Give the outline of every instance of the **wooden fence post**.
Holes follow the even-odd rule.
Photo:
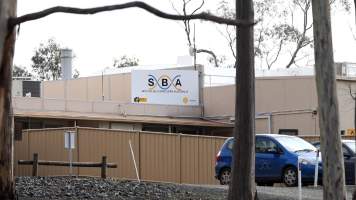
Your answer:
[[[105,179],[106,177],[107,162],[107,157],[105,156],[102,157],[101,170],[101,178]]]
[[[32,176],[37,176],[38,174],[38,153],[34,153],[33,156],[33,161],[32,172]]]

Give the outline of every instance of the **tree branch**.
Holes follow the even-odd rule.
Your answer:
[[[297,2],[303,12],[303,31],[301,35],[298,39],[296,48],[293,53],[289,62],[286,66],[286,68],[289,68],[293,65],[291,64],[295,64],[295,60],[297,55],[300,50],[312,42],[311,40],[307,41],[305,40],[306,36],[306,32],[312,27],[312,25],[311,23],[309,27],[308,24],[308,11],[310,8],[310,0],[307,0],[305,7],[303,8],[297,0]]]
[[[202,0],[202,1],[199,7],[196,8],[192,13],[192,15],[196,13],[198,10],[202,8],[205,2],[203,1],[205,0]]]
[[[278,50],[276,56],[275,54],[275,58],[271,61],[273,62],[269,63],[267,61],[268,69],[269,70],[270,70],[272,66],[277,60],[279,56],[282,49],[283,43],[283,39],[281,39],[280,42]]]
[[[95,14],[101,12],[117,10],[135,7],[143,9],[147,11],[152,14],[162,18],[174,20],[193,20],[197,19],[209,21],[214,22],[220,24],[224,24],[236,26],[252,26],[256,24],[254,21],[247,20],[231,19],[224,18],[220,17],[204,12],[198,14],[188,15],[187,16],[181,15],[176,15],[163,12],[143,2],[136,1],[120,4],[90,8],[82,8],[66,7],[60,6],[49,8],[38,12],[27,14],[19,17],[9,18],[9,28],[13,28],[15,26],[28,21],[35,20],[42,18],[55,13],[59,13],[84,14]]]
[[[352,93],[351,85],[348,85],[350,95],[353,100],[355,100],[356,98],[355,93]]]
[[[190,21],[188,20],[183,20],[186,34],[188,42],[189,47],[193,46],[192,45],[190,35]],[[186,16],[187,16],[186,7],[189,2],[190,1],[186,2],[187,1],[183,0],[183,6],[182,11],[183,9],[183,15]]]
[[[219,67],[219,66],[218,62],[217,57],[214,52],[209,50],[203,49],[198,49],[197,48],[196,53],[206,53],[212,56],[214,60],[215,66],[215,67]]]
[[[171,5],[174,10],[175,10],[178,15],[180,15],[180,13],[175,7],[172,1],[173,0],[170,0]]]

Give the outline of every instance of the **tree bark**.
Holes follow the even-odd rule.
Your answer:
[[[5,200],[10,199],[14,199],[13,161],[13,118],[11,106],[11,93],[12,71],[12,62],[14,53],[15,35],[15,31],[8,28],[8,18],[16,16],[16,12],[17,0],[2,0],[0,3],[0,199]]]
[[[235,143],[233,153],[234,151],[232,170],[232,180],[229,189],[228,200],[255,200],[255,179],[255,82],[254,61],[253,26],[249,27],[241,27],[237,29],[237,52],[236,85],[235,116],[236,116],[234,133]],[[252,0],[236,0],[236,14],[237,19],[252,20],[253,22],[254,16],[253,4]]]
[[[312,0],[312,4],[314,31],[314,39],[315,69],[316,83],[317,89],[319,110],[320,116],[319,120],[321,137],[321,148],[323,163],[323,200],[342,200],[346,199],[343,156],[341,148],[341,137],[339,133],[339,116],[338,103],[336,89],[335,71],[334,67],[333,50],[330,17],[330,6],[328,0]]]

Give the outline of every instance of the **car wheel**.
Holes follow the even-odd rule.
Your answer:
[[[231,177],[231,170],[229,168],[225,168],[220,172],[219,181],[220,179],[220,184],[223,185],[228,185],[230,183]]]
[[[287,187],[289,187],[296,186],[298,181],[298,176],[297,171],[295,167],[288,167],[284,170],[283,175],[283,181]]]

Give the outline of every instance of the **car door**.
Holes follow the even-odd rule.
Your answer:
[[[278,177],[280,177],[280,167],[281,169],[280,162],[280,156],[281,156],[278,150],[279,148],[276,142],[271,139],[267,137],[257,137],[256,140],[256,161],[255,165],[256,179],[263,179],[267,180],[270,179],[274,179]]]

